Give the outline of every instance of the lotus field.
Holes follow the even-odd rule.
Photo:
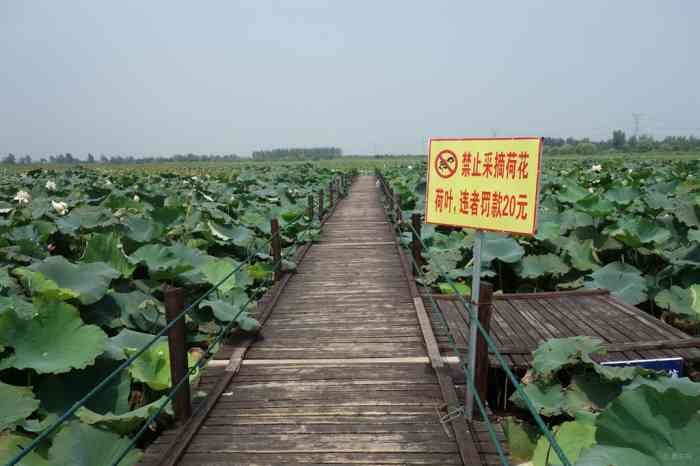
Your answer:
[[[553,161],[545,158],[537,236],[533,238],[486,233],[482,251],[483,277],[504,293],[603,287],[622,300],[697,336],[700,320],[700,164],[697,160],[637,161]],[[526,394],[553,431],[569,460],[579,466],[700,465],[700,383],[643,369],[602,366],[590,357],[605,350],[601,340],[583,336],[545,341],[533,354],[533,366],[521,380]],[[438,271],[445,271],[461,292],[468,293],[471,273],[473,232],[423,225],[421,234],[429,249],[422,254],[427,263],[424,284],[451,294],[452,288]],[[513,463],[539,466],[562,464],[527,412],[516,410],[502,420]],[[426,167],[413,165],[383,168],[382,172],[402,201],[403,219],[407,224],[414,212],[423,212]],[[510,397],[517,407],[525,408],[525,401],[517,393]],[[410,229],[404,229],[404,245],[411,241]],[[691,376],[697,380],[696,368],[690,367]]]
[[[284,258],[290,257],[298,245],[318,236],[320,223],[306,216],[307,195],[321,191],[337,173],[314,165],[232,165],[220,169],[195,168],[118,170],[77,168],[60,171],[38,169],[25,173],[0,173],[0,463],[5,464],[36,434],[47,427],[165,325],[162,289],[167,284],[186,288],[189,303],[239,267],[238,271],[187,316],[190,364],[196,361],[215,335],[236,316],[236,324],[244,330],[255,330],[258,324],[242,307],[262,294],[270,286],[274,263],[269,254],[272,217],[279,220]],[[109,386],[77,411],[75,416],[21,462],[28,465],[54,465],[101,464],[127,446],[127,436],[140,428],[171,385],[168,344],[164,337],[116,377]],[[122,464],[134,463],[140,454],[135,450]],[[292,270],[296,265],[285,258],[280,266]]]

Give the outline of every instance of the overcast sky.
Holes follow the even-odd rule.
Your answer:
[[[175,153],[237,153],[244,156],[259,148],[335,145],[347,153],[423,153],[428,136],[540,135],[608,138],[614,128],[634,131],[633,113],[641,113],[640,132],[662,135],[700,133],[700,2],[695,0],[561,1],[282,1],[60,1],[0,0],[0,152],[39,157],[49,154],[169,155]]]

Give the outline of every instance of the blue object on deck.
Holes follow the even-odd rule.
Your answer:
[[[606,366],[623,367],[639,367],[652,370],[667,372],[670,377],[679,377],[683,375],[684,365],[684,360],[680,357],[671,357],[669,358],[645,359],[625,361],[614,361],[602,362],[601,364]]]

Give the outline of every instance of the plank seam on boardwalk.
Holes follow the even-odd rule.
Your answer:
[[[426,337],[437,345],[428,320],[416,312],[417,302],[411,288],[412,278],[405,275],[401,255],[372,177],[361,177],[325,224],[320,241],[309,246],[294,275],[288,275],[278,300],[269,306],[269,319],[263,326],[262,337],[247,349],[227,347],[231,360],[211,363],[211,370],[222,374],[218,380],[205,373],[202,386],[221,395],[210,400],[213,409],[202,417],[187,446],[177,445],[178,455],[171,451],[181,437],[178,431],[164,433],[147,451],[145,461],[163,460],[164,455],[182,464],[296,464],[347,463],[376,464],[448,464],[481,465],[478,454],[462,461],[463,442],[441,426],[438,409],[456,402],[456,395],[445,396],[446,373],[432,370],[449,362],[438,355],[433,365],[424,345]],[[472,445],[482,438],[472,438],[466,427],[462,432]]]

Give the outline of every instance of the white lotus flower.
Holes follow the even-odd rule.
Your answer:
[[[52,200],[51,203],[53,209],[61,216],[65,215],[68,211],[68,207],[66,203],[61,201],[57,202]]]
[[[110,186],[112,186],[112,183],[110,179],[106,179],[105,184],[105,185],[109,187]]]
[[[589,187],[588,190],[589,193],[593,193],[594,192],[594,188],[593,187]]]
[[[139,198],[138,194],[135,194],[133,197],[133,201],[138,202],[140,201],[140,196]]]
[[[601,172],[602,170],[602,165],[600,164],[594,165],[596,164],[592,165],[591,170],[593,172]]]
[[[23,191],[18,191],[14,198],[13,199],[17,201],[20,205],[24,204],[28,204],[31,200],[31,195],[29,192]]]
[[[408,165],[410,166],[406,167],[410,170],[413,168],[412,165]]]
[[[51,191],[55,191],[57,188],[56,183],[52,180],[48,180],[45,185],[47,190]]]

